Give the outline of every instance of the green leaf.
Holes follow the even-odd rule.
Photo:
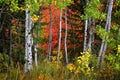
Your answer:
[[[115,68],[116,70],[120,70],[120,64],[119,63],[115,63]]]

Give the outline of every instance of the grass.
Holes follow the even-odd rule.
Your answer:
[[[107,61],[105,61],[106,64],[104,65],[102,69],[99,69],[95,67],[95,63],[96,63],[95,59],[97,59],[92,54],[91,58],[90,55],[84,55],[79,57],[78,57],[74,63],[70,63],[67,65],[61,62],[62,61],[58,62],[56,60],[52,61],[51,62],[45,59],[43,59],[39,60],[39,63],[37,67],[33,66],[33,68],[30,72],[26,73],[24,73],[24,69],[20,67],[19,63],[18,66],[15,68],[12,67],[9,76],[7,72],[8,71],[0,73],[0,80],[118,80],[120,79],[119,74],[120,76],[120,69],[116,70],[113,65],[114,65],[114,63],[112,64]],[[92,57],[92,62],[91,60]]]

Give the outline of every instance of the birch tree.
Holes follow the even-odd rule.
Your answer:
[[[60,55],[61,44],[61,40],[62,34],[61,36],[62,26],[62,7],[60,10],[60,17],[59,30],[59,36],[58,49],[58,54],[57,59],[59,62],[60,58],[59,59]]]
[[[69,5],[72,1],[71,0],[67,1],[68,0],[61,0],[63,1],[58,2],[60,1],[57,1],[57,4],[60,10],[60,17],[59,30],[59,37],[58,48],[58,52],[57,59],[59,62],[60,58],[59,60],[60,55],[61,43],[62,34],[61,36],[62,28],[62,10]],[[67,55],[66,54],[66,56],[67,56]]]
[[[38,43],[36,41],[34,44],[34,51],[35,51],[34,55],[35,61],[34,59],[35,63],[36,68],[38,64],[37,58],[38,48]]]
[[[87,35],[88,23],[88,19],[86,19],[85,22],[84,35],[84,39],[83,48],[83,52],[85,52],[87,48]],[[86,0],[86,5],[88,2],[88,0]],[[86,15],[87,17],[87,14]]]
[[[65,38],[64,42],[65,48],[65,52],[66,62],[68,65],[68,59],[67,46],[67,34],[68,30],[67,21],[67,8],[65,8]]]
[[[48,58],[50,62],[51,51],[52,49],[52,13],[51,8],[51,4],[49,4],[49,8],[50,20],[50,26],[49,35],[49,39],[48,52]]]
[[[38,57],[37,59],[38,55],[38,40],[34,40],[34,52],[35,50],[34,57],[35,65],[37,68],[38,64]],[[42,6],[41,4],[40,9],[38,13],[39,13],[38,16],[39,14],[38,21],[38,26],[36,27],[37,29],[37,35],[36,33],[38,39],[40,35],[40,30],[39,32],[41,25],[41,16],[42,14],[41,13],[43,8],[43,4]]]
[[[90,18],[89,21],[89,25],[88,23],[89,27],[89,37],[87,49],[91,51],[91,53],[93,48],[94,42],[94,33],[95,21],[94,19]]]
[[[39,12],[39,9],[41,5],[41,2],[42,4],[43,0],[38,0],[40,1],[35,0],[31,1],[32,0],[28,0],[27,2],[26,0],[26,13],[24,14],[26,14],[25,29],[25,72],[27,72],[31,70],[32,68],[32,61],[33,63],[32,58],[32,51],[33,41],[32,30],[34,26],[34,22],[36,22],[37,21],[39,17],[36,15],[35,14],[38,10]],[[37,54],[38,50],[37,49],[38,45],[36,41],[34,46],[35,54],[35,64],[37,67]]]
[[[86,18],[85,22],[85,26],[84,33],[84,41],[83,48],[83,52],[85,52],[87,45],[87,30],[88,24],[88,20]]]
[[[85,23],[84,34],[84,41],[83,48],[83,52],[87,50],[90,50],[92,53],[94,42],[94,35],[95,23],[95,19],[101,20],[105,19],[103,18],[105,17],[101,18],[101,12],[98,10],[96,10],[100,7],[100,3],[101,4],[99,0],[86,0],[86,1],[85,16],[80,16],[85,19]],[[102,15],[104,15],[103,12]],[[87,32],[88,30],[89,32],[90,33]],[[88,42],[87,40],[88,37]]]
[[[33,26],[33,23],[31,19],[31,16],[30,16],[28,8],[26,8],[26,15],[25,28],[25,72],[27,72],[31,70],[32,68],[32,51],[33,39],[31,34],[31,30]]]
[[[110,32],[111,19],[112,11],[113,4],[113,0],[110,0],[109,2],[107,16],[105,28],[105,31]],[[100,62],[100,57],[101,59],[101,63],[103,62],[105,53],[106,51],[107,46],[107,42],[105,40],[106,36],[104,36],[102,40],[101,48],[100,49],[98,59],[98,65]],[[102,66],[103,65],[101,65],[101,66]]]

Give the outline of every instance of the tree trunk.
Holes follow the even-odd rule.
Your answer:
[[[8,78],[10,78],[10,74],[11,66],[11,62],[12,56],[11,58],[12,50],[12,33],[11,28],[12,26],[10,24],[9,31],[9,38],[10,36],[9,40],[10,38],[9,44],[10,48],[9,46],[9,54],[8,67]]]
[[[37,59],[38,47],[38,45],[37,40],[34,45],[34,49],[35,53],[34,54],[35,66],[37,67],[38,64]]]
[[[26,10],[26,16],[25,29],[25,72],[27,72],[31,70],[32,68],[32,51],[33,39],[31,33],[31,31],[33,23],[31,20],[30,14],[28,12],[28,7]]]
[[[111,15],[112,15],[113,0],[110,0],[110,2],[109,2],[109,6],[108,6],[107,20],[106,20],[105,31],[107,31],[110,32],[110,25],[111,25]],[[101,64],[102,64],[102,62],[104,61],[104,56],[107,48],[107,42],[105,41],[105,35],[102,40],[101,49],[100,48],[99,57],[98,57],[98,64],[100,63],[100,57],[101,57]],[[101,65],[101,66],[103,66]]]
[[[38,64],[38,41],[36,40],[34,40],[34,52],[35,50],[34,57],[35,65],[37,68]],[[39,16],[37,29],[37,38],[40,36],[39,31],[40,26],[41,28],[41,19],[40,15],[41,17],[42,6],[41,6],[40,10],[39,13],[40,11]]]
[[[94,19],[90,18],[92,19],[89,19],[89,35],[88,48],[87,49],[91,51],[91,54],[93,52],[94,42],[94,31],[95,23]]]
[[[60,55],[61,44],[61,40],[62,34],[61,36],[62,26],[62,8],[60,11],[60,22],[59,33],[59,37],[58,50],[58,54],[57,59],[59,62],[60,58],[59,59]]]
[[[108,9],[107,20],[106,25],[108,33],[109,32],[110,32],[111,19],[112,11],[113,4],[113,0],[110,0]],[[104,57],[107,47],[107,43],[106,41],[104,47],[103,51],[101,63],[104,61]]]
[[[52,59],[50,59],[52,47],[52,13],[51,8],[51,4],[49,4],[49,8],[50,20],[50,28],[49,39],[48,52],[48,57],[49,61]]]
[[[87,50],[91,50],[91,43],[92,39],[91,41],[92,37],[92,33],[91,24],[91,20],[93,19],[89,18],[88,21],[89,34],[89,37]]]
[[[65,41],[64,39],[65,50],[66,62],[68,65],[68,59],[67,46],[67,33],[68,29],[67,22],[67,8],[65,8]]]
[[[92,22],[92,26],[91,30],[92,28],[92,33],[91,38],[92,36],[91,42],[91,47],[92,45],[91,49],[93,54],[94,52],[94,42],[95,36],[94,36],[95,24],[95,19],[93,17]]]
[[[83,52],[85,52],[87,48],[87,35],[88,23],[88,19],[85,20],[85,21],[84,34],[84,39],[83,48]],[[89,1],[89,0],[84,0],[86,1],[86,5]]]
[[[84,39],[83,52],[87,51],[86,50],[87,44],[87,32],[88,24],[88,20],[85,20],[85,24],[84,35]]]

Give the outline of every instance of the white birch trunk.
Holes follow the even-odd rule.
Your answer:
[[[101,48],[100,49],[98,57],[97,65],[99,65],[101,59],[102,53],[104,46],[104,41],[102,40]]]
[[[95,19],[93,17],[92,21],[92,25],[93,23],[92,28],[92,40],[91,38],[92,42],[91,40],[92,44],[91,42],[92,50],[93,51],[94,47],[94,42],[95,36],[94,36],[95,24]],[[93,53],[94,53],[95,52],[93,52]]]
[[[107,21],[106,26],[108,30],[109,33],[110,31],[111,20],[112,10],[113,4],[113,0],[110,0],[108,10]],[[107,42],[105,42],[105,45],[103,51],[101,63],[102,62],[104,61],[104,57],[107,47]]]
[[[91,23],[91,18],[88,19],[89,23],[88,21],[89,25],[88,23],[89,31],[89,37],[88,46],[87,50],[90,50],[91,52],[91,42],[92,44],[91,40],[92,42],[91,38],[92,40],[92,36]]]
[[[52,59],[50,59],[52,47],[52,15],[51,6],[49,4],[49,8],[50,20],[50,28],[49,39],[48,52],[48,57],[49,61]]]
[[[62,34],[61,36],[62,26],[62,8],[60,11],[60,22],[59,33],[59,37],[58,50],[58,54],[57,59],[59,62],[60,58],[59,59],[60,55],[61,44],[61,40]]]
[[[108,32],[110,31],[111,17],[113,4],[113,0],[110,0],[108,8],[107,18],[105,27],[105,31],[109,31]],[[98,59],[98,65],[100,62],[100,56],[102,58],[101,60],[101,64],[103,62],[105,53],[107,48],[107,42],[105,42],[105,37],[103,37],[101,46]]]
[[[67,22],[67,8],[65,8],[65,38],[64,42],[65,48],[65,52],[66,62],[68,65],[68,59],[67,46],[67,33],[68,29]]]
[[[26,10],[26,16],[25,29],[25,72],[27,72],[31,70],[32,68],[32,51],[33,39],[31,33],[31,29],[33,24],[31,20],[30,16],[28,12],[28,7]]]
[[[85,20],[85,24],[84,35],[84,43],[83,48],[83,52],[85,52],[87,47],[87,32],[88,24],[88,20]]]
[[[94,30],[95,24],[94,19],[91,19],[90,17],[89,22],[89,35],[88,48],[86,48],[92,52],[92,50],[94,43]]]
[[[35,62],[35,66],[39,65],[38,64],[37,59],[38,48],[38,44],[36,42],[34,45],[34,52],[35,50],[34,56],[35,60],[34,58]]]
[[[86,19],[85,22],[84,35],[84,39],[83,48],[83,52],[85,52],[87,48],[87,35],[88,23],[88,19]],[[86,0],[86,5],[89,1],[90,0]]]
[[[38,57],[37,59],[38,53],[38,41],[35,41],[34,44],[34,52],[35,50],[34,56],[35,60],[34,58],[36,68],[38,65]],[[39,31],[39,27],[41,26],[40,21],[41,23],[41,17],[39,17],[38,24],[39,22],[37,29],[37,38],[40,36]],[[42,6],[40,10],[40,16],[41,14]]]

